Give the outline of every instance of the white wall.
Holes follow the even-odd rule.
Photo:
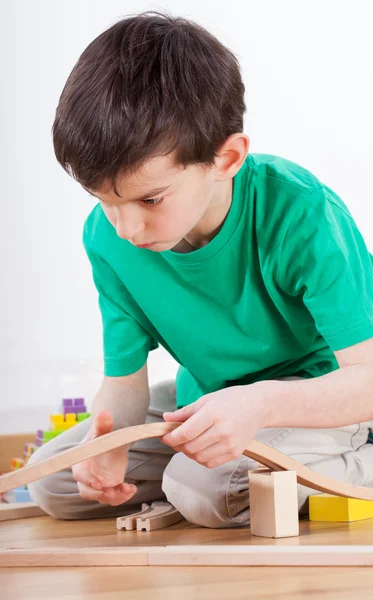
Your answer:
[[[0,314],[1,323],[0,432],[27,431],[48,426],[48,417],[63,396],[85,396],[89,406],[102,378],[101,321],[89,265],[81,241],[83,221],[95,203],[82,188],[61,169],[53,154],[51,129],[58,100],[66,79],[82,51],[100,32],[127,14],[162,8],[197,21],[216,35],[237,54],[242,65],[248,109],[244,129],[251,139],[251,151],[276,154],[297,162],[312,171],[343,198],[358,223],[371,251],[373,246],[371,173],[373,162],[373,67],[372,6],[369,0],[294,0],[196,1],[150,2],[105,0],[2,0],[0,7],[0,57],[1,63],[0,126],[1,203],[0,236],[1,277]],[[162,348],[149,355],[150,383],[176,375],[177,364]]]

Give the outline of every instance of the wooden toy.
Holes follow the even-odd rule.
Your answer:
[[[63,451],[58,454],[4,475],[0,477],[0,493],[31,482],[70,467],[75,464],[113,449],[117,447],[150,437],[159,437],[179,427],[181,423],[158,422],[134,426],[114,431]],[[273,448],[256,440],[252,440],[245,450],[243,454],[274,471],[294,470],[297,475],[297,482],[311,488],[336,495],[367,500],[373,500],[373,489],[338,481],[311,470],[302,464]]]
[[[121,566],[248,566],[373,566],[373,549],[371,545],[302,545],[298,544],[288,545],[242,545],[238,546],[218,545],[156,546],[112,547],[44,547],[0,549],[0,567],[14,567]]]
[[[249,470],[250,512],[250,526],[252,535],[266,537],[279,538],[286,537],[299,536],[299,531],[297,485],[296,471],[279,471],[275,472],[267,469],[260,469],[258,470]]]
[[[318,494],[309,497],[309,521],[332,522],[350,522],[364,520],[373,518],[373,503],[370,501],[353,498],[340,497],[327,494]]]
[[[16,519],[27,518],[32,517],[43,516],[47,514],[34,502],[25,502],[23,503],[0,503],[0,521],[4,521]]]
[[[117,518],[117,529],[120,530],[124,529],[127,531],[137,529],[138,531],[143,530],[149,531],[167,527],[183,520],[183,516],[170,503],[161,501],[156,501],[149,505],[146,503],[142,503],[142,510],[139,512]]]

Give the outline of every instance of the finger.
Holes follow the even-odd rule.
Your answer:
[[[112,490],[121,494],[128,495],[128,494],[132,494],[132,495],[137,492],[137,488],[136,485],[125,482],[123,482],[115,486],[104,488],[103,489],[104,492]]]
[[[126,484],[127,486],[131,486],[131,489],[123,488],[126,491],[122,492],[122,487],[118,489],[112,488],[107,488],[101,491],[94,490],[85,484],[78,483],[78,488],[80,496],[84,499],[98,502],[102,504],[118,505],[126,502],[133,497],[137,490],[136,486],[130,484]],[[119,483],[119,486],[124,485]]]
[[[101,503],[107,503],[113,506],[116,506],[124,503],[128,501],[135,495],[137,491],[137,487],[135,485],[123,483],[113,488],[107,488],[107,492],[105,489],[105,498],[101,499]]]
[[[181,447],[174,447],[176,451],[180,451],[192,455],[198,453],[212,445],[220,441],[221,436],[214,426],[212,426],[200,435],[192,441],[188,442]]]
[[[235,458],[240,455],[238,448],[227,448],[227,445],[222,442],[217,442],[202,450],[192,455],[192,458],[201,464],[206,465],[212,461],[219,459],[223,456],[228,457],[229,455],[229,461]]]
[[[101,502],[106,496],[105,492],[101,490],[96,490],[92,488],[88,485],[84,483],[80,482],[78,482],[78,490],[81,497],[86,500],[91,501],[96,501]]]
[[[215,469],[232,461],[237,459],[240,455],[240,451],[239,453],[238,451],[233,453],[231,452],[225,454],[221,454],[215,458],[212,458],[204,462],[204,466],[208,468],[209,469]]]
[[[161,438],[162,442],[173,447],[186,443],[194,439],[212,426],[213,422],[211,411],[204,407],[202,408],[176,429]]]
[[[164,420],[169,421],[180,421],[182,422],[189,418],[204,406],[208,402],[209,398],[205,395],[198,400],[188,405],[174,411],[163,412],[163,416]]]
[[[92,477],[88,479],[87,484],[90,488],[91,487],[96,490],[101,491],[103,487],[102,483],[96,478]]]
[[[195,413],[199,409],[198,402],[194,402],[194,403],[172,412],[164,412],[163,415],[164,420],[169,421],[173,421],[177,422],[178,421],[183,422]]]

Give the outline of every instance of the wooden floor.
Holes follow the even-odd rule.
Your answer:
[[[66,567],[0,568],[0,597],[6,600],[42,600],[46,599],[85,600],[121,599],[150,600],[204,600],[277,599],[320,598],[331,600],[371,599],[373,587],[373,567],[147,567]],[[300,521],[300,537],[275,540],[253,537],[247,528],[214,530],[195,527],[184,521],[167,529],[151,532],[129,532],[116,530],[115,519],[107,519],[84,521],[58,521],[46,516],[0,523],[0,548],[80,547],[111,546],[137,546],[205,544],[305,545],[371,545],[373,541],[373,519],[347,524],[333,523],[327,524]]]

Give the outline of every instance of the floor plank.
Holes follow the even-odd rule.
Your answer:
[[[373,567],[185,567],[181,566],[165,567],[93,567],[0,568],[1,597],[32,600],[44,600],[48,598],[75,600],[133,599],[140,600],[166,600],[170,598],[180,600],[216,600],[220,598],[239,600],[246,598],[271,599],[291,598],[295,600],[306,597],[345,600],[353,598],[370,599],[373,582]],[[104,546],[111,547],[170,545],[254,545],[258,546],[353,545],[371,545],[373,538],[373,519],[347,524],[300,521],[300,537],[269,540],[265,538],[252,537],[248,528],[212,529],[196,527],[184,521],[169,528],[152,532],[140,531],[116,531],[115,519],[107,519],[75,521],[59,521],[49,517],[38,517],[0,523],[0,547],[5,548],[28,548],[59,547],[79,548]]]

